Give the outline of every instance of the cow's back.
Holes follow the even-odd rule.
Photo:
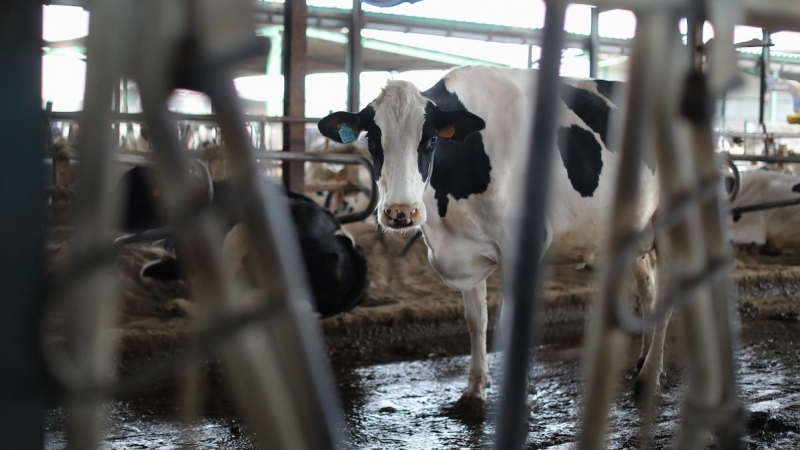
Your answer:
[[[557,151],[553,163],[552,199],[548,217],[548,234],[552,241],[549,255],[553,263],[570,263],[593,259],[607,233],[602,231],[610,217],[619,155],[605,147],[610,133],[609,118],[617,109],[612,100],[621,83],[598,80],[563,79],[557,106],[559,121],[556,136]],[[490,213],[512,218],[519,209],[519,190],[527,180],[528,137],[533,121],[532,102],[537,71],[522,69],[504,69],[485,67],[462,67],[449,72],[444,78],[448,90],[456,94],[467,110],[483,118],[487,126],[482,132],[486,151],[491,163],[491,182],[483,197],[475,200],[491,204]],[[642,202],[635,226],[641,228],[649,221],[657,205],[658,191],[655,176],[655,163],[650,159],[642,167]],[[498,217],[486,217],[496,223]]]
[[[771,209],[738,215],[734,215],[731,230],[733,242],[737,244],[755,244],[760,245],[769,244],[777,248],[786,249],[800,250],[800,233],[796,224],[800,221],[800,205]],[[786,200],[800,199],[800,177],[788,174],[767,170],[750,170],[741,172],[741,189],[736,199],[732,204],[732,208]]]

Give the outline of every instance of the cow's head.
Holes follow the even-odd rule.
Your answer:
[[[338,142],[352,142],[361,132],[365,131],[376,174],[380,199],[377,208],[379,223],[384,227],[397,230],[420,226],[426,221],[427,215],[423,200],[423,194],[429,178],[436,142],[438,138],[451,139],[462,142],[467,135],[485,128],[485,123],[481,118],[466,111],[444,111],[422,95],[413,84],[402,81],[389,81],[387,85],[373,102],[359,113],[338,112],[330,114],[319,122],[318,127],[322,134]]]

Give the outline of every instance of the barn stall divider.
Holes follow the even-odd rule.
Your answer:
[[[275,437],[264,448],[338,448],[339,413],[318,335],[305,311],[308,294],[296,252],[287,240],[293,230],[273,198],[262,199],[254,182],[257,162],[242,124],[246,120],[238,109],[232,82],[224,73],[226,64],[264,44],[253,43],[244,2],[227,2],[222,10],[204,0],[173,5],[115,0],[93,6],[87,77],[93,87],[86,95],[78,190],[76,194],[74,279],[66,300],[84,321],[74,324],[72,347],[47,354],[53,376],[67,392],[72,411],[70,444],[95,449],[100,437],[99,405],[110,396],[143,387],[154,374],[191,368],[194,358],[255,322],[267,322],[270,330],[246,341],[241,350],[225,346],[222,351],[247,419],[258,435]],[[690,391],[677,448],[697,448],[705,435],[716,433],[721,448],[741,448],[741,409],[737,397],[732,354],[738,338],[724,280],[731,258],[727,248],[709,108],[714,95],[733,85],[732,28],[736,23],[797,28],[800,12],[794,2],[599,0],[602,8],[621,7],[635,10],[640,24],[634,46],[622,131],[617,133],[623,163],[618,178],[609,251],[604,264],[590,338],[596,344],[586,356],[588,384],[580,448],[602,448],[624,333],[639,333],[676,307],[687,308],[686,334],[693,340],[687,357]],[[190,217],[181,203],[189,194],[187,175],[190,160],[170,131],[171,114],[164,107],[168,91],[177,85],[205,91],[212,97],[230,153],[233,180],[241,191],[239,208],[254,233],[260,269],[259,285],[270,297],[264,308],[244,313],[212,242],[215,224],[202,215],[178,221],[179,246],[186,249],[192,271],[200,275],[198,303],[206,308],[229,308],[223,318],[206,324],[206,331],[175,358],[156,362],[152,371],[112,384],[106,379],[113,351],[103,333],[111,324],[115,295],[110,276],[98,261],[111,240],[112,210],[108,193],[113,114],[106,110],[114,79],[127,74],[140,81],[145,109],[142,118],[152,129],[157,164],[164,170],[165,197],[179,218]],[[507,307],[512,311],[497,428],[497,449],[519,448],[526,429],[523,419],[527,353],[535,343],[537,302],[542,262],[542,223],[548,200],[549,168],[555,141],[554,115],[538,113],[532,128],[537,147],[532,147],[522,218],[531,231],[518,235],[507,278]],[[642,239],[656,239],[680,269],[668,300],[643,324],[626,314],[618,282]],[[631,206],[636,200],[636,168],[645,155],[642,142],[647,132],[663,138],[655,148],[667,210],[645,233],[628,228]],[[550,111],[557,100],[557,79],[567,1],[548,0],[536,111]],[[697,64],[669,64],[686,56],[674,30],[680,17],[689,16],[693,25],[709,19],[723,43],[711,51],[707,73]],[[191,19],[180,34],[164,35],[161,21],[180,23],[184,17],[226,22],[224,29],[212,27],[200,36]],[[692,139],[688,147],[668,145],[674,138],[673,118],[687,118]],[[175,74],[168,58],[179,47],[189,73]],[[192,397],[193,378],[188,375],[185,404],[197,406]],[[147,48],[148,58],[128,58]],[[698,57],[690,44],[691,63]],[[150,23],[129,19],[150,17]]]
[[[233,393],[248,423],[256,433],[263,448],[337,448],[341,418],[329,369],[324,360],[319,331],[312,326],[308,286],[297,249],[295,233],[282,204],[258,188],[256,159],[228,70],[231,64],[251,54],[264,54],[266,41],[255,37],[247,1],[138,2],[119,0],[94,4],[92,10],[87,46],[87,90],[85,95],[75,197],[72,267],[69,290],[59,292],[61,302],[75,312],[67,334],[68,347],[48,346],[45,359],[52,375],[66,394],[69,417],[67,424],[70,448],[96,448],[101,438],[103,402],[115,395],[144,387],[152,377],[167,372],[186,371],[183,403],[185,419],[196,416],[198,406],[196,359],[214,345],[218,349]],[[187,255],[188,271],[196,276],[196,302],[203,312],[200,335],[175,356],[155,361],[149,371],[115,382],[106,377],[112,367],[113,347],[105,332],[113,323],[116,293],[108,268],[96,257],[108,249],[115,220],[110,187],[111,154],[106,150],[113,147],[112,114],[107,110],[115,81],[123,77],[137,80],[141,89],[143,116],[156,150],[154,154],[165,201],[173,218],[178,248]],[[207,214],[195,212],[185,204],[192,193],[188,170],[192,163],[174,133],[166,102],[169,92],[178,87],[204,92],[212,99],[228,152],[231,184],[237,195],[236,210],[250,232],[256,264],[256,289],[243,290],[233,282],[213,241],[220,225]],[[253,298],[262,301],[253,308]]]
[[[633,9],[638,23],[631,58],[623,118],[614,145],[622,155],[607,249],[598,278],[599,288],[589,328],[584,362],[587,379],[579,449],[604,449],[609,407],[615,395],[626,333],[647,333],[649,327],[678,307],[684,307],[689,392],[684,406],[682,426],[674,448],[699,449],[713,433],[720,448],[742,448],[743,408],[738,398],[733,354],[738,344],[738,329],[725,278],[733,263],[723,219],[723,203],[712,131],[713,98],[738,84],[733,36],[735,24],[796,29],[800,20],[800,5],[790,1],[691,1],[610,0],[592,2],[599,7]],[[507,335],[503,348],[505,353],[495,449],[520,449],[527,429],[524,412],[528,356],[535,342],[544,235],[544,220],[548,195],[550,162],[554,152],[556,120],[550,112],[556,107],[560,59],[568,1],[548,0],[545,18],[539,79],[536,94],[530,153],[519,221],[526,231],[515,236],[517,251],[508,258],[509,269],[506,281]],[[666,300],[644,324],[627,315],[622,304],[624,271],[633,261],[641,241],[654,238],[661,253],[669,253],[673,274]],[[656,222],[641,233],[631,228],[637,198],[639,167],[654,136],[663,207]],[[644,395],[640,446],[647,449],[654,408],[652,396]],[[708,53],[707,65],[699,48],[704,20],[713,24],[717,43]],[[688,124],[688,144],[676,140],[674,120],[682,117]],[[688,18],[688,45],[684,48],[676,32],[680,18]],[[655,386],[644,386],[646,393]]]

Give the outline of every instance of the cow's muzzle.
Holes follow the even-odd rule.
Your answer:
[[[385,224],[391,228],[395,228],[397,229],[410,227],[414,225],[419,213],[419,208],[417,205],[403,204],[388,204],[383,208],[383,212]]]

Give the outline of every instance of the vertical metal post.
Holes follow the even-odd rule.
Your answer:
[[[121,90],[121,80],[117,80],[114,86],[113,97],[113,111],[117,113],[121,113],[121,99],[122,95]],[[115,121],[112,125],[115,131],[116,137],[116,144],[114,145],[119,145],[120,137],[120,123]]]
[[[545,217],[550,186],[557,120],[557,115],[545,113],[554,110],[558,97],[560,64],[563,45],[566,3],[555,0],[547,2],[543,34],[542,51],[534,101],[535,111],[526,172],[529,176],[521,192],[522,210],[516,230],[526,230],[512,237],[511,251],[508,260],[505,284],[508,322],[501,326],[509,326],[508,339],[504,346],[504,356],[499,413],[496,422],[496,436],[495,449],[507,450],[520,448],[527,431],[526,405],[527,373],[529,366],[529,351],[535,343],[537,318],[540,307],[539,288],[543,253],[545,249]]]
[[[763,126],[765,117],[766,98],[767,88],[767,75],[770,63],[770,50],[768,46],[763,46],[760,61],[761,65],[760,70],[759,114],[759,125]],[[770,33],[767,29],[763,29],[763,39],[765,43],[769,43],[771,39],[770,37]]]
[[[0,352],[3,362],[0,367],[0,433],[4,438],[4,448],[42,448],[46,402],[44,370],[40,359],[39,326],[43,309],[43,247],[45,216],[45,187],[41,177],[42,138],[41,71],[42,3],[13,0],[0,5],[0,59],[4,62],[0,75],[0,124],[0,141],[4,142],[3,162],[0,166],[0,211],[4,212],[0,225],[0,246],[4,254],[0,261],[0,331]]]
[[[593,7],[591,10],[591,25],[589,41],[589,59],[590,63],[589,70],[589,78],[597,78],[597,74],[599,59],[599,19],[600,11],[599,7]]]
[[[533,68],[533,44],[528,44],[527,61],[527,66],[529,69]]]
[[[361,37],[361,32],[363,25],[363,15],[361,7],[361,0],[353,0],[352,5],[352,11],[350,25],[348,35],[348,45],[346,63],[346,70],[348,74],[348,111],[355,112],[360,109],[360,75],[363,63]]]
[[[305,112],[306,38],[307,16],[307,7],[306,0],[294,0],[285,2],[284,36],[283,47],[284,103],[284,115],[288,117],[305,117]],[[284,122],[283,127],[283,151],[305,152],[305,124],[301,122]],[[304,164],[292,164],[286,160],[283,165],[283,183],[290,190],[301,193],[304,191]]]
[[[637,27],[630,60],[628,90],[623,122],[624,126],[619,146],[620,164],[615,181],[615,197],[610,215],[613,219],[608,224],[608,244],[598,277],[597,297],[585,338],[584,363],[587,376],[580,441],[578,447],[582,450],[604,449],[609,406],[615,397],[618,386],[616,380],[617,372],[622,362],[627,337],[613,318],[613,309],[625,292],[625,284],[614,271],[615,258],[626,257],[619,254],[624,248],[626,240],[636,232],[637,212],[644,143],[652,127],[659,95],[663,95],[665,62],[673,57],[669,40],[672,27],[678,22],[662,10],[637,14]]]

